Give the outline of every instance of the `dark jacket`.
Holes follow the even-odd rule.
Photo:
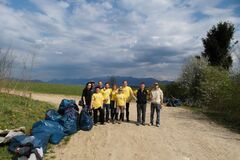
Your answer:
[[[93,92],[91,89],[89,90],[86,88],[85,87],[82,93],[82,97],[85,97],[86,105],[90,105]]]
[[[142,92],[141,89],[138,89],[137,94],[137,104],[146,104],[147,102],[147,94],[148,96],[147,90],[144,89]]]

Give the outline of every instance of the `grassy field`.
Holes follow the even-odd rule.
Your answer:
[[[73,95],[81,95],[82,91],[84,86],[80,85],[72,85],[54,84],[45,83],[29,82],[22,82],[10,81],[4,85],[8,88],[19,90],[24,90],[40,93],[56,94]]]
[[[55,107],[47,103],[29,99],[30,98],[26,98],[0,93],[0,129],[11,129],[23,126],[25,126],[28,132],[31,128],[33,123],[39,120],[44,118],[46,110],[50,109],[51,108],[55,108]],[[11,155],[7,150],[7,146],[3,146],[5,147],[0,147],[0,160],[7,160],[11,159]]]

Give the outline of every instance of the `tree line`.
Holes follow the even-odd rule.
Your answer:
[[[202,109],[202,111],[210,113],[215,113],[221,115],[224,117],[240,126],[240,64],[240,55],[239,50],[236,50],[238,43],[238,41],[234,39],[235,27],[231,22],[219,22],[218,24],[213,26],[207,33],[206,37],[202,39],[204,49],[201,54],[194,57],[190,57],[187,61],[183,66],[181,74],[177,81],[165,87],[165,95],[177,97],[181,99],[186,105],[190,106],[194,106]],[[237,67],[233,68],[233,50],[238,60]]]

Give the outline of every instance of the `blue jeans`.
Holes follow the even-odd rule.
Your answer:
[[[156,124],[160,124],[160,113],[161,105],[160,104],[152,103],[151,104],[151,112],[150,119],[150,123],[153,124],[154,119],[154,117],[155,109],[157,114]]]
[[[137,123],[143,123],[144,124],[145,123],[146,109],[146,104],[137,104]]]
[[[106,122],[109,121],[110,105],[111,104],[105,104],[103,105],[104,115],[106,115],[105,120]]]

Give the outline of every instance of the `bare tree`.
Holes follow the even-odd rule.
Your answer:
[[[12,72],[13,68],[14,61],[14,57],[12,53],[12,51],[10,48],[5,51],[4,52],[1,48],[0,51],[0,83],[1,81],[0,89],[4,88],[6,84],[7,80],[9,80],[11,77]]]

